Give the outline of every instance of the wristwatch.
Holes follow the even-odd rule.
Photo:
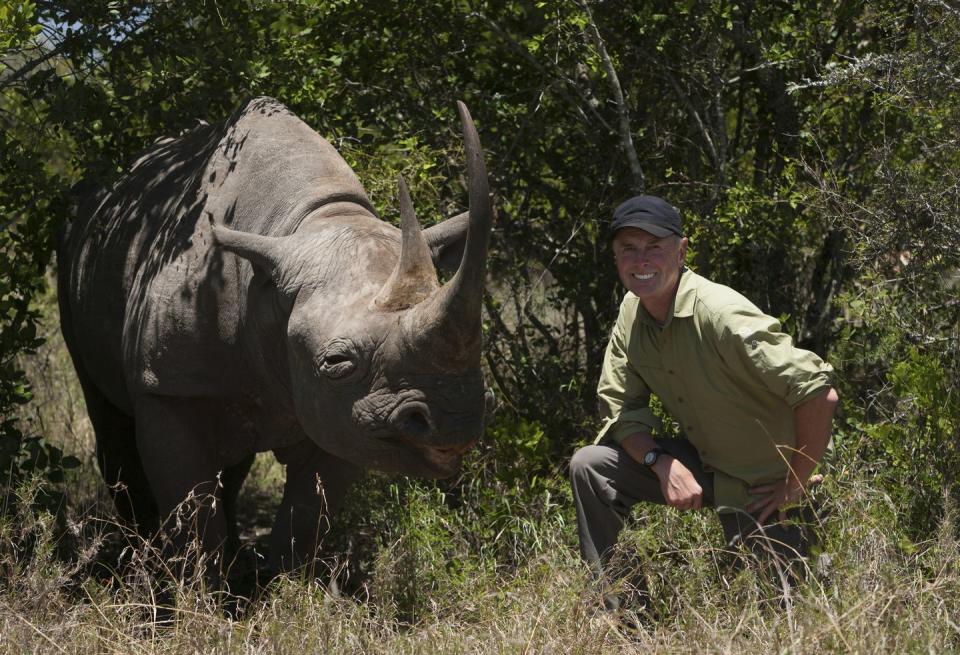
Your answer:
[[[668,454],[666,450],[660,447],[655,447],[646,453],[643,458],[643,464],[648,467],[651,467],[655,465],[661,455]]]

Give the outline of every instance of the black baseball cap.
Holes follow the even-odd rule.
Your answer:
[[[661,198],[650,195],[637,195],[623,202],[615,209],[610,227],[610,239],[614,236],[617,231],[625,227],[636,227],[662,238],[672,234],[683,236],[682,220],[678,211],[671,205]]]

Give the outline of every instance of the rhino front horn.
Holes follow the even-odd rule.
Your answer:
[[[374,301],[375,307],[381,311],[398,311],[414,306],[434,294],[440,287],[433,263],[429,246],[417,221],[405,180],[400,176],[398,180],[401,222],[401,253],[396,266]]]
[[[478,135],[473,121],[467,108],[461,101],[457,103],[462,125],[469,189],[469,225],[462,259],[455,275],[428,301],[417,308],[418,331],[425,335],[439,333],[459,351],[476,351],[474,356],[479,357],[481,311],[486,273],[486,259],[492,223],[492,216],[488,180]]]

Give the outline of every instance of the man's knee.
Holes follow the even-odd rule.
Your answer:
[[[593,445],[588,445],[577,450],[571,459],[569,468],[571,480],[576,481],[588,478],[593,471],[608,457],[608,447]]]

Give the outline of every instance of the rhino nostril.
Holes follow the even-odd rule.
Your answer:
[[[434,431],[425,407],[417,405],[409,405],[399,411],[394,421],[394,425],[404,436],[416,439],[423,439],[429,437]]]
[[[429,422],[423,414],[417,411],[415,411],[410,413],[405,419],[404,426],[411,431],[416,432],[427,432],[430,428]]]

